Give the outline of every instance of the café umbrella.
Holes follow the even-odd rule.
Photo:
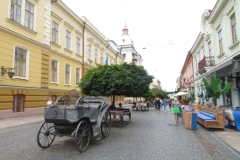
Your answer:
[[[175,97],[184,96],[184,95],[188,95],[188,93],[186,92],[179,92],[173,96]]]

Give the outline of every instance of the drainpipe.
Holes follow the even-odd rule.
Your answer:
[[[84,22],[83,20],[83,33],[82,46],[82,78],[84,75],[84,62],[85,64],[84,59],[84,35],[86,24],[85,20]]]

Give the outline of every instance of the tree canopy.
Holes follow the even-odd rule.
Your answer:
[[[79,82],[79,87],[80,87],[83,94],[94,96],[102,96],[121,95],[135,97],[140,97],[147,93],[149,89],[149,85],[154,77],[150,75],[149,76],[147,72],[142,66],[138,66],[133,63],[130,64],[124,63],[120,65],[119,64],[107,65],[100,65],[96,68],[91,69],[87,71],[86,75],[82,78],[80,84]]]

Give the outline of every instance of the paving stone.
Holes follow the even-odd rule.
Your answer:
[[[91,142],[88,149],[83,153],[79,153],[74,145],[74,138],[70,137],[57,137],[50,148],[44,149],[39,148],[37,144],[36,137],[39,128],[41,124],[40,122],[3,129],[0,130],[0,159],[35,160],[67,160],[84,159],[103,160],[131,160],[129,159],[144,160],[148,159],[151,160],[169,159],[173,160],[177,159],[188,160],[198,160],[227,159],[231,160],[240,159],[240,155],[234,150],[220,140],[210,131],[208,131],[200,126],[199,125],[196,131],[186,129],[180,120],[180,126],[175,126],[174,118],[170,111],[166,113],[162,112],[157,112],[154,107],[150,107],[150,111],[140,112],[132,111],[132,121],[120,129],[116,127],[111,129],[111,135],[104,139]],[[128,117],[123,118],[127,121]]]

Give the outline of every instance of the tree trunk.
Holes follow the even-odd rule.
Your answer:
[[[215,98],[212,99],[214,106],[218,105],[217,104],[217,99]]]
[[[115,95],[113,95],[113,105],[115,108]]]

